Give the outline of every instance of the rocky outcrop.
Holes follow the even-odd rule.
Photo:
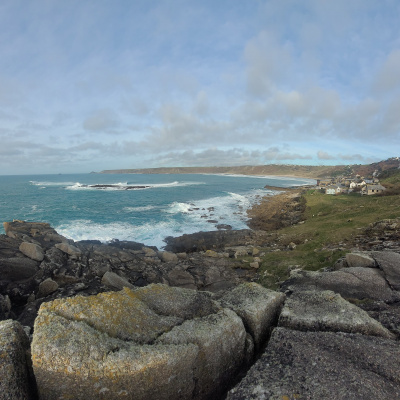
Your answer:
[[[49,225],[16,221],[6,224],[7,236],[0,234],[0,319],[18,319],[29,334],[33,323],[32,361],[40,399],[68,398],[203,399],[222,399],[230,388],[227,399],[315,399],[319,398],[350,399],[383,399],[399,397],[400,279],[400,256],[396,246],[397,224],[391,220],[371,227],[371,234],[391,239],[390,247],[380,240],[378,245],[367,246],[365,242],[335,265],[318,272],[291,270],[290,279],[281,285],[281,292],[271,291],[251,282],[263,253],[260,246],[269,234],[249,231],[200,233],[170,240],[171,247],[164,251],[135,242],[113,241],[107,245],[96,241],[73,242],[59,235]],[[23,357],[27,344],[21,325],[6,320],[7,335],[0,336],[8,355],[0,357],[0,370],[14,371],[9,365],[21,366],[22,375],[11,373],[12,380],[3,383],[5,398],[12,398],[16,380],[26,392],[23,396],[35,396],[35,389],[29,379],[29,369]],[[8,354],[20,354],[12,362]],[[285,248],[296,247],[284,242]],[[386,251],[376,251],[381,245]]]
[[[7,297],[11,306],[6,315],[18,320],[25,325],[32,326],[38,310],[42,302],[61,297],[70,297],[78,294],[91,295],[112,290],[120,290],[124,287],[132,288],[141,287],[153,283],[161,283],[179,287],[216,292],[230,288],[241,282],[251,280],[255,274],[254,270],[241,268],[241,264],[228,254],[216,253],[217,257],[213,259],[200,253],[161,251],[154,247],[147,247],[140,243],[115,240],[105,245],[97,241],[89,241],[75,242],[60,235],[48,224],[17,221],[4,223],[7,236],[0,234],[0,294]],[[6,318],[3,308],[0,301],[0,318]],[[209,244],[213,249],[212,239]]]
[[[386,251],[380,252],[354,253],[347,255],[340,270],[314,272],[293,270],[289,280],[283,283],[282,288],[288,296],[278,320],[278,327],[274,329],[263,355],[250,369],[242,381],[228,393],[227,399],[362,399],[379,399],[398,398],[400,394],[400,376],[398,372],[400,351],[398,339],[400,335],[400,303],[397,283],[400,277],[399,254]]]
[[[214,231],[208,232],[199,232],[191,234],[186,234],[179,237],[167,237],[165,240],[166,244],[165,249],[175,253],[186,252],[188,253],[201,251],[205,251],[209,249],[215,250],[219,250],[235,246],[255,245],[263,242],[267,236],[267,232],[258,231],[254,231],[247,229],[242,230],[237,230],[233,231],[229,230]]]
[[[285,295],[269,291],[255,284],[237,288],[216,301],[210,293],[170,287],[158,284],[134,290],[127,289],[86,297],[79,296],[68,299],[61,299],[42,304],[36,320],[32,344],[32,360],[40,398],[45,399],[63,398],[88,399],[108,398],[163,399],[208,399],[221,393],[253,356],[254,340],[259,344],[262,332],[268,332],[271,328],[272,317],[258,319],[254,312],[264,299],[263,309],[267,315],[275,317],[283,302]],[[229,306],[240,311],[235,313]],[[247,332],[245,326],[252,327]]]
[[[376,400],[400,398],[400,377],[398,372],[400,367],[400,348],[397,342],[376,337],[345,333],[319,332],[306,332],[284,328],[276,328],[263,355],[249,371],[245,378],[227,396],[228,400],[257,399],[324,399],[347,400],[351,399]]]

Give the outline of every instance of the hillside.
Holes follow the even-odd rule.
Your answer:
[[[372,176],[375,170],[380,172],[392,169],[396,169],[400,166],[398,158],[392,157],[387,160],[365,165],[360,165],[356,164],[352,165],[323,166],[291,165],[287,164],[283,165],[273,164],[253,166],[235,166],[219,167],[215,166],[209,167],[165,167],[157,168],[135,169],[104,170],[100,173],[107,174],[129,173],[135,174],[226,174],[259,175],[290,176],[298,177],[311,178],[315,179],[329,176],[348,175],[353,175],[358,174],[362,176]]]

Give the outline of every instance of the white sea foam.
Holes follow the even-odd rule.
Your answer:
[[[30,181],[30,184],[36,186],[40,186],[44,187],[51,186],[67,186],[74,185],[74,182],[60,182],[42,181]]]
[[[184,230],[182,225],[173,220],[167,221],[162,221],[158,223],[146,223],[138,226],[129,223],[117,222],[105,224],[95,223],[91,220],[77,220],[62,224],[56,227],[57,232],[66,237],[75,241],[84,240],[98,240],[104,243],[108,242],[114,239],[134,241],[154,246],[154,245],[161,249],[165,245],[164,238],[170,236],[179,236],[185,233],[194,233],[200,229],[194,227]]]
[[[206,184],[203,182],[185,182],[173,181],[175,182],[154,184],[154,183],[149,184],[145,183],[128,182],[108,183],[97,183],[85,184],[78,182],[65,185],[65,188],[69,190],[112,190],[110,191],[119,190],[142,190],[160,188],[166,188],[184,186],[190,186],[195,185]]]
[[[153,210],[158,208],[158,207],[150,205],[148,205],[146,206],[129,207],[125,207],[124,206],[123,211],[130,213],[140,212]]]

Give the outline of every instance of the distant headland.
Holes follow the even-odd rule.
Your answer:
[[[329,176],[348,175],[358,174],[362,176],[367,176],[371,175],[376,171],[385,171],[385,170],[399,167],[399,157],[393,157],[386,160],[366,165],[359,164],[347,165],[325,166],[298,165],[282,164],[273,164],[250,166],[251,165],[239,166],[224,166],[196,167],[168,167],[135,169],[127,169],[105,170],[101,171],[102,174],[126,174],[130,173],[135,174],[227,174],[250,175],[259,175],[286,176],[307,178],[311,178],[315,179]]]

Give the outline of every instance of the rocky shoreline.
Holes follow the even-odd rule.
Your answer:
[[[205,232],[168,239],[165,252],[133,242],[115,241],[106,245],[96,241],[73,242],[60,235],[48,224],[17,221],[4,223],[6,234],[0,236],[0,375],[7,378],[0,381],[0,399],[108,398],[163,399],[318,399],[377,399],[400,398],[400,249],[400,219],[375,223],[356,239],[356,248],[328,270],[316,272],[293,270],[278,292],[256,285],[259,254],[271,236],[268,232],[252,230]],[[244,264],[238,260],[244,257],[249,261]]]

